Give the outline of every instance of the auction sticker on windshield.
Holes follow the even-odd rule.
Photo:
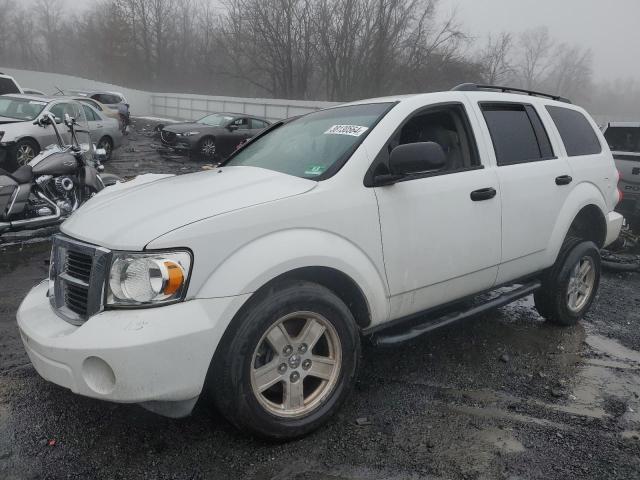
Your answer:
[[[313,176],[321,175],[326,169],[324,166],[320,165],[313,165],[308,168],[304,173],[306,174],[304,175],[315,175]]]
[[[327,130],[324,134],[346,135],[359,137],[369,129],[366,127],[354,125],[334,125]]]

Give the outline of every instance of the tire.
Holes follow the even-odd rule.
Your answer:
[[[105,161],[110,161],[112,157],[113,151],[113,142],[111,138],[107,136],[103,136],[99,141],[97,145],[96,144],[96,148],[104,148],[106,152],[106,156]]]
[[[350,392],[357,370],[360,353],[360,337],[354,318],[347,306],[330,290],[317,284],[303,281],[288,281],[277,285],[252,300],[247,308],[243,308],[221,340],[208,375],[207,388],[220,412],[233,424],[240,429],[261,437],[280,440],[286,440],[304,436],[324,424],[339,408]],[[304,348],[304,339],[310,340],[308,348]],[[313,347],[313,337],[320,338]],[[322,379],[315,376],[322,373]]]
[[[569,236],[565,242],[555,264],[543,277],[542,286],[534,295],[535,306],[541,316],[551,323],[563,326],[570,326],[574,325],[583,318],[590,308],[597,293],[601,271],[601,261],[598,247],[592,242]]]
[[[29,161],[35,157],[40,151],[38,143],[33,140],[29,139],[22,139],[17,142],[15,147],[16,155],[16,167],[27,165]]]
[[[197,154],[203,158],[209,160],[213,160],[217,155],[217,150],[215,140],[213,137],[204,137],[198,142],[197,149]]]

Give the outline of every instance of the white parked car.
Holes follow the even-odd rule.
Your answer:
[[[469,84],[454,91],[358,101],[274,124],[213,171],[161,179],[135,188],[122,184],[97,195],[62,225],[62,233],[54,238],[50,278],[32,289],[16,314],[22,338],[33,365],[43,377],[82,395],[117,402],[136,402],[163,415],[186,416],[203,393],[208,391],[222,413],[234,424],[257,435],[286,439],[306,434],[324,423],[344,400],[357,372],[361,337],[370,337],[378,344],[398,344],[441,326],[532,293],[541,316],[558,325],[573,325],[588,311],[598,288],[600,271],[599,249],[617,239],[623,218],[613,211],[619,199],[614,161],[601,133],[585,111],[560,99],[510,93]],[[497,294],[470,309],[468,299],[500,287]]]

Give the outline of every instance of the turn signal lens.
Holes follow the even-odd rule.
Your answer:
[[[184,283],[185,278],[184,273],[182,267],[178,264],[172,261],[165,261],[164,264],[167,274],[165,282],[162,292],[163,293],[170,296],[175,294]]]

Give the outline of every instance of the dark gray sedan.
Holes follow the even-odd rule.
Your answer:
[[[243,143],[271,124],[267,120],[242,114],[226,113],[214,113],[193,122],[170,124],[162,127],[160,134],[163,145],[177,149],[196,152],[209,159],[217,159],[221,160],[227,157],[232,153]]]

